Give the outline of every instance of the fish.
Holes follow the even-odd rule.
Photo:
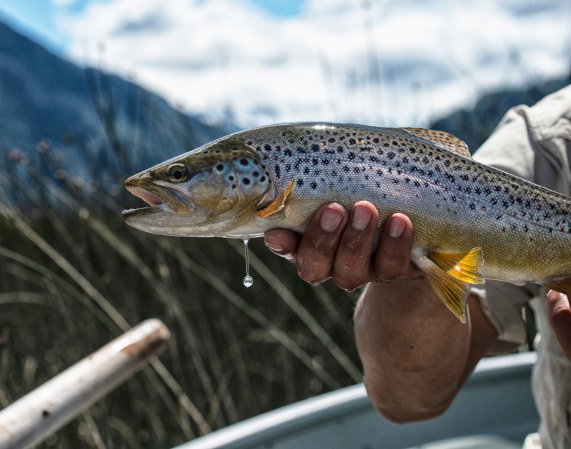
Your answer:
[[[357,201],[368,200],[379,210],[378,228],[393,213],[400,212],[409,216],[415,227],[412,260],[440,299],[461,322],[466,322],[467,299],[472,286],[493,279],[518,284],[535,283],[571,295],[571,198],[474,160],[463,141],[446,132],[419,128],[385,128],[351,124],[323,123],[286,123],[255,128],[231,134],[133,175],[124,182],[127,190],[147,203],[148,207],[122,211],[127,225],[150,233],[172,236],[237,238],[246,240],[261,236],[270,229],[283,228],[303,234],[310,218],[321,205],[335,201],[349,208]]]

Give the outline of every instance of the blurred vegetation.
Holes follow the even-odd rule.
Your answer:
[[[145,318],[158,317],[166,323],[174,336],[166,351],[158,360],[49,439],[40,447],[77,448],[149,447],[165,448],[278,406],[359,381],[361,376],[353,343],[351,320],[355,298],[330,286],[312,288],[298,280],[294,267],[269,253],[260,242],[251,242],[251,272],[256,283],[248,290],[241,284],[245,268],[242,242],[211,239],[160,238],[126,227],[120,215],[121,209],[141,204],[123,190],[122,183],[135,167],[144,168],[137,152],[128,152],[116,129],[115,116],[101,113],[103,129],[110,133],[108,143],[87,152],[77,142],[56,144],[45,138],[33,148],[6,148],[0,155],[0,321],[0,407],[6,406]],[[188,148],[203,143],[191,127],[183,129],[180,121],[173,135],[179,136],[178,148]],[[92,171],[86,175],[76,170],[78,160]],[[168,155],[155,150],[157,162]],[[101,164],[102,158],[115,163]]]

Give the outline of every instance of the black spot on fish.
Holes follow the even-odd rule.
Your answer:
[[[219,172],[222,172],[224,170],[224,166],[223,164],[219,164],[216,166],[216,170]]]
[[[253,171],[252,174],[252,176],[256,178],[257,177],[259,176],[259,172],[257,171]]]
[[[298,187],[302,187],[304,183],[303,179],[297,179],[296,183]]]
[[[373,142],[375,143],[379,143],[379,138],[375,137],[374,139],[373,137]]]
[[[312,144],[311,146],[311,150],[315,152],[319,151],[319,145],[315,144]]]
[[[314,181],[313,180],[310,184],[311,189],[314,190],[317,188],[317,183]]]
[[[353,152],[349,152],[347,157],[348,157],[349,160],[354,160],[355,158],[355,153]]]
[[[350,144],[352,145],[356,144],[356,140],[354,138],[350,138],[349,141]]]
[[[279,165],[276,165],[274,169],[275,171],[276,177],[278,180],[281,176],[281,170]]]
[[[248,185],[252,182],[251,181],[249,178],[245,177],[246,178],[242,178],[242,182],[244,185]]]
[[[304,167],[303,173],[306,174],[308,174],[310,171],[309,167]]]
[[[248,164],[248,160],[244,158],[243,158],[239,160],[240,165],[245,166],[249,165]]]
[[[266,180],[266,176],[262,175],[260,178],[260,182],[264,183]]]

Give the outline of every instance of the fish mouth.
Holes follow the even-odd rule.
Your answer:
[[[127,209],[122,212],[123,218],[128,219],[136,216],[163,213],[173,213],[179,215],[185,215],[189,213],[189,209],[174,192],[172,193],[165,189],[159,186],[147,186],[143,187],[128,179],[124,186],[130,193],[144,201],[148,206],[139,208]]]

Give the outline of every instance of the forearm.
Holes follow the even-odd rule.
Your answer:
[[[470,360],[471,345],[470,324],[462,324],[443,305],[423,279],[411,281],[383,283],[370,283],[360,299],[355,314],[355,329],[357,346],[364,366],[365,382],[369,396],[382,414],[395,421],[408,421],[428,418],[443,413],[472,367]]]

